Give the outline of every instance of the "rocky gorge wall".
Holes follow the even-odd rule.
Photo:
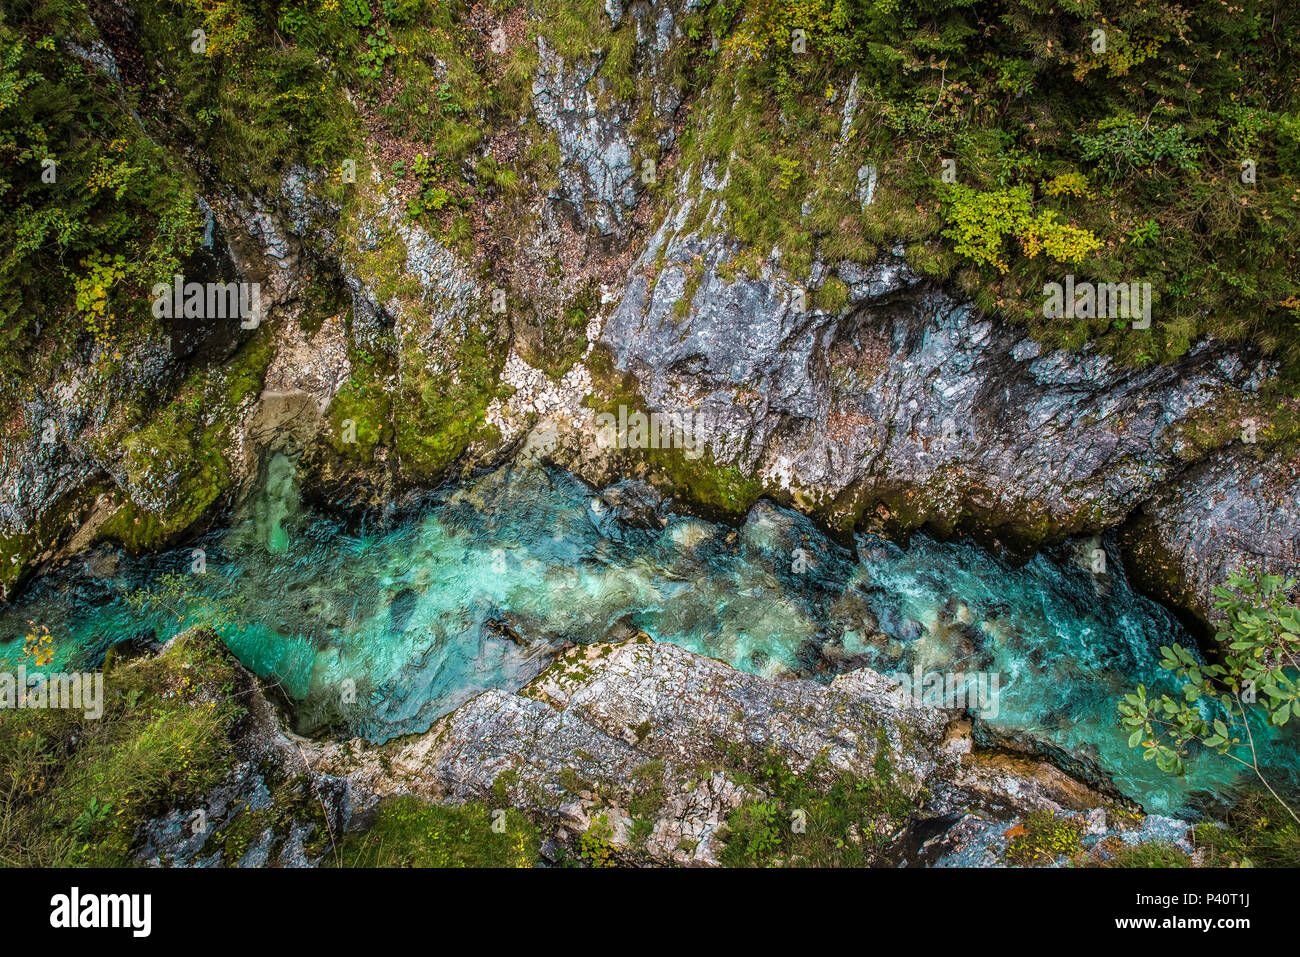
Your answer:
[[[537,58],[522,119],[486,131],[484,155],[503,159],[533,150],[555,160],[466,217],[474,242],[464,243],[406,215],[407,186],[390,171],[404,144],[378,141],[356,159],[357,181],[340,187],[332,170],[290,167],[273,191],[219,177],[162,110],[139,114],[146,134],[172,146],[200,194],[207,227],[195,274],[261,283],[267,319],[254,331],[208,325],[133,342],[117,360],[95,344],[56,366],[33,369],[30,391],[0,453],[0,555],[6,596],[40,566],[103,538],[149,549],[188,533],[248,490],[270,450],[302,451],[309,492],[334,506],[380,505],[401,492],[522,451],[542,456],[595,481],[633,473],[711,508],[739,515],[763,493],[788,501],[836,529],[965,531],[1018,548],[1075,533],[1122,529],[1135,575],[1150,592],[1204,617],[1225,574],[1248,563],[1286,574],[1300,568],[1300,462],[1291,448],[1246,436],[1258,390],[1274,367],[1245,349],[1205,339],[1174,363],[1131,368],[1097,352],[1052,350],[925,276],[903,243],[865,263],[815,254],[808,275],[795,277],[779,249],[747,249],[726,231],[724,190],[731,170],[689,160],[678,139],[696,118],[679,73],[690,3],[606,5],[609,27],[631,31],[631,93],[614,96],[599,58],[563,57],[536,12],[533,27],[485,12],[484,43]],[[596,417],[621,406],[688,423],[702,455],[678,448],[623,448]],[[129,87],[137,39],[127,27],[84,39],[106,81]],[[865,206],[878,202],[875,171],[865,165],[847,186]],[[131,23],[130,7],[108,4],[100,14]],[[842,92],[846,131],[857,105]]]

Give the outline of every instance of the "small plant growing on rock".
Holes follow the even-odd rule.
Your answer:
[[[1080,840],[1083,833],[1083,824],[1080,820],[1068,817],[1059,817],[1049,811],[1027,813],[1022,823],[1008,830],[1005,835],[1009,838],[1005,856],[1008,863],[1020,866],[1040,866],[1052,864],[1060,856],[1072,857],[1081,850]]]
[[[781,844],[779,809],[774,802],[754,801],[741,806],[729,819],[730,836],[727,849],[740,859],[732,863],[758,864],[776,852]]]
[[[578,838],[578,850],[583,860],[593,867],[614,867],[613,857],[614,851],[611,841],[613,830],[606,814],[599,814],[590,827]]]
[[[731,771],[738,781],[763,792],[763,797],[745,802],[729,814],[721,861],[728,866],[875,866],[890,859],[891,848],[916,806],[897,778],[883,746],[873,767],[874,776],[860,777],[833,772],[821,761],[799,772],[789,766],[776,751],[746,762],[739,753],[731,758],[752,768],[752,774],[739,770]]]

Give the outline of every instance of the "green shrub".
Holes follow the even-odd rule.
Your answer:
[[[122,866],[127,863],[140,824],[173,808],[189,806],[221,780],[233,763],[230,732],[244,712],[233,699],[236,672],[233,659],[212,633],[196,629],[180,635],[165,655],[109,670],[104,679],[104,713],[98,719],[86,718],[81,710],[0,710],[0,857],[3,866]]]
[[[1061,857],[1071,858],[1083,850],[1080,842],[1084,829],[1084,822],[1077,818],[1057,815],[1049,811],[1035,811],[1027,813],[1020,824],[1011,829],[1004,857],[1008,863],[1018,866],[1041,866],[1051,864]]]
[[[1143,684],[1117,704],[1122,726],[1130,733],[1129,746],[1144,748],[1144,758],[1155,761],[1160,770],[1179,775],[1185,774],[1185,762],[1193,747],[1212,751],[1256,776],[1290,818],[1300,826],[1295,809],[1282,797],[1265,775],[1266,768],[1256,744],[1256,731],[1266,720],[1274,727],[1286,726],[1292,717],[1300,718],[1300,663],[1295,645],[1300,641],[1300,608],[1289,602],[1297,581],[1270,574],[1245,575],[1235,572],[1229,579],[1229,588],[1215,587],[1215,607],[1224,614],[1215,637],[1220,646],[1220,660],[1202,661],[1198,654],[1177,644],[1160,648],[1162,668],[1173,672],[1181,683],[1181,696],[1164,695],[1149,698]]]

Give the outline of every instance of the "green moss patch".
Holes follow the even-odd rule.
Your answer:
[[[164,507],[147,507],[143,501],[129,500],[99,529],[99,538],[117,541],[136,551],[162,547],[207,515],[232,488],[234,478],[228,457],[236,428],[260,390],[274,353],[274,342],[268,329],[262,327],[225,365],[192,371],[175,395],[151,415],[138,412],[139,418],[124,416],[111,436],[102,441],[119,444],[125,453],[125,468],[133,484],[158,497]]]
[[[412,796],[401,796],[381,802],[371,825],[365,832],[345,835],[332,862],[338,867],[532,867],[538,862],[540,841],[537,828],[515,809],[491,809],[481,804],[447,805],[430,804]]]
[[[748,783],[764,792],[765,798],[747,801],[729,815],[722,862],[729,866],[821,866],[846,867],[879,865],[889,860],[891,847],[917,805],[898,783],[888,756],[882,744],[872,778],[861,778],[840,774],[825,783],[824,768],[815,766],[797,774],[778,756],[770,753],[748,774],[733,774],[739,783]]]

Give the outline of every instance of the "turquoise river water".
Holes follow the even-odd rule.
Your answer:
[[[1152,811],[1171,813],[1202,797],[1226,794],[1238,780],[1233,762],[1213,755],[1195,756],[1185,779],[1171,779],[1129,747],[1114,713],[1116,699],[1140,681],[1160,690],[1172,687],[1157,663],[1160,644],[1195,642],[1168,612],[1129,588],[1118,553],[1108,544],[1105,573],[1091,571],[1093,540],[1048,548],[1018,567],[967,541],[939,542],[916,534],[906,548],[863,534],[851,550],[831,540],[800,514],[760,502],[739,527],[707,521],[663,502],[639,483],[621,483],[599,493],[565,473],[519,463],[426,495],[380,518],[350,521],[303,507],[298,497],[292,460],[279,456],[270,463],[264,487],[225,527],[171,552],[137,558],[101,548],[36,581],[0,618],[0,658],[17,661],[29,619],[46,625],[58,640],[50,670],[93,667],[117,641],[167,638],[183,624],[220,610],[228,647],[259,675],[276,681],[293,704],[299,730],[341,729],[378,741],[425,729],[438,717],[487,687],[518,688],[546,664],[559,642],[613,640],[641,631],[752,672],[826,680],[846,668],[869,665],[885,672],[981,672],[998,676],[997,708],[983,711],[988,727],[1092,763]],[[1295,735],[1280,739],[1260,727],[1275,777],[1295,783]],[[165,587],[171,574],[170,611],[154,606],[139,610],[124,599],[134,591]]]

